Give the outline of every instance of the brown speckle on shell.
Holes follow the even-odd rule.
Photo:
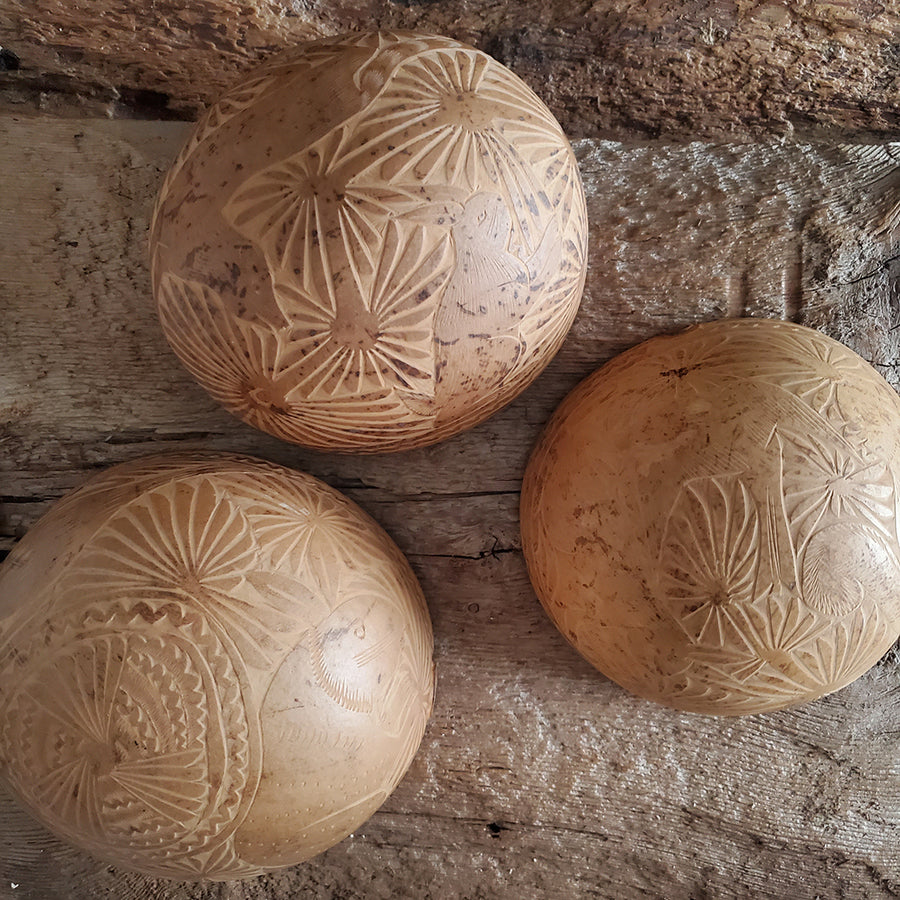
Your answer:
[[[900,398],[878,373],[846,347],[810,329],[782,321],[744,319],[709,323],[678,335],[652,339],[622,354],[580,384],[558,409],[532,455],[524,481],[521,514],[524,550],[534,586],[549,615],[574,646],[603,673],[638,695],[685,710],[732,715],[768,711],[819,697],[845,686],[872,666],[900,635],[900,555],[897,484],[900,480]]]
[[[587,226],[585,201],[574,154],[553,115],[521,80],[482,51],[442,37],[379,32],[320,41],[273,60],[211,107],[195,129],[162,185],[151,230],[152,273],[161,322],[175,353],[212,396],[246,422],[288,440],[318,448],[370,452],[428,445],[474,425],[511,400],[534,379],[561,345],[577,309],[585,277]],[[255,373],[283,385],[286,403],[262,412],[241,388]],[[345,339],[366,332],[371,340]],[[478,359],[487,349],[491,365]]]

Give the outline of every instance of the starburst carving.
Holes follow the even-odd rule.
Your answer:
[[[341,302],[334,293],[308,293],[293,282],[276,283],[275,290],[281,306],[292,322],[292,347],[304,357],[295,370],[296,382],[286,397],[312,401],[348,394],[360,397],[394,390],[428,398],[434,396],[434,317],[450,275],[453,259],[452,247],[447,236],[436,235],[425,228],[393,221],[379,238],[377,252],[370,257],[364,244],[347,249],[357,283],[359,301],[354,308]],[[365,283],[358,274],[363,265],[372,265],[372,278]]]
[[[248,665],[265,668],[278,658],[299,628],[292,606],[297,602],[297,595],[271,585],[261,590],[251,574],[260,567],[260,547],[244,513],[206,479],[174,481],[149,491],[125,506],[97,534],[78,562],[77,585],[65,586],[88,594],[142,596],[150,618],[172,603],[200,613],[230,641],[235,641]]]
[[[350,393],[307,401],[298,397],[297,383],[304,363],[291,339],[291,326],[275,329],[230,316],[219,296],[208,287],[165,272],[160,278],[159,303],[160,317],[171,344],[187,368],[216,400],[232,413],[252,425],[284,439],[313,446],[359,448],[359,441],[374,440],[382,450],[391,445],[390,429],[403,421],[404,433],[396,437],[397,443],[429,432],[434,414],[413,412],[394,389],[385,389],[380,396],[360,396]]]
[[[660,558],[663,575],[663,589],[681,625],[691,640],[701,644],[723,646],[733,621],[730,609],[750,603],[756,595],[760,557],[760,522],[756,505],[748,488],[737,478],[713,477],[692,480],[683,488],[669,518]]]

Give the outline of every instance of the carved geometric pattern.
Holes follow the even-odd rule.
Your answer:
[[[819,697],[852,681],[873,664],[900,632],[900,541],[898,535],[900,400],[873,369],[840,344],[801,326],[766,319],[713,322],[677,336],[653,339],[621,356],[583,382],[560,407],[532,457],[523,487],[523,542],[535,589],[553,620],[592,663],[633,691],[681,708],[723,714],[756,712]],[[614,585],[615,604],[606,599],[605,585]]]
[[[506,403],[539,373],[559,347],[577,310],[586,267],[586,209],[576,161],[555,119],[525,84],[483,53],[442,38],[376,33],[312,45],[260,69],[259,78],[205,120],[184,151],[198,165],[177,164],[159,195],[151,238],[154,285],[164,330],[178,356],[211,394],[242,419],[289,441],[336,449],[372,451],[425,445],[476,423]],[[310,141],[273,139],[270,148],[241,129],[256,116],[290,116],[278,104],[309,118]],[[251,295],[241,275],[212,274],[232,254],[269,282],[254,281]],[[193,215],[215,221],[216,245],[200,243],[190,224]],[[315,89],[335,98],[329,110],[304,106]]]
[[[241,497],[253,518],[255,532],[271,567],[305,578],[326,589],[326,593],[336,596],[337,586],[335,579],[339,572],[348,568],[355,569],[358,564],[357,545],[366,542],[371,525],[349,501],[336,492],[314,491],[303,485],[287,483],[276,474],[255,474],[253,478],[237,480]],[[279,504],[273,508],[270,498],[277,492]],[[347,515],[352,509],[357,515]]]
[[[392,221],[378,237],[377,246],[367,247],[360,240],[348,243],[346,249],[357,292],[365,304],[366,315],[345,316],[335,292],[289,282],[276,282],[273,290],[283,309],[291,309],[291,349],[300,360],[289,397],[323,401],[347,392],[353,396],[367,397],[394,390],[401,398],[406,394],[431,399],[435,393],[435,376],[432,355],[426,349],[434,333],[433,322],[437,304],[451,272],[452,252],[449,237],[423,227]],[[315,266],[303,265],[304,273],[314,271]]]
[[[48,623],[21,652],[29,652],[35,661],[5,695],[0,720],[0,754],[14,790],[51,830],[115,863],[164,876],[196,877],[207,875],[206,858],[210,845],[226,842],[259,779],[258,736],[252,734],[234,666],[223,645],[197,621],[187,621],[172,610],[161,613],[154,630],[148,629],[145,608],[139,605],[109,609],[104,620],[89,606],[83,618],[71,618],[46,647]],[[253,871],[232,856],[215,877],[240,877]],[[202,639],[202,655],[194,640]]]
[[[158,291],[159,315],[170,342],[190,372],[228,410],[253,425],[286,440],[324,448],[335,446],[349,430],[361,436],[382,434],[388,425],[409,412],[394,390],[359,397],[352,395],[305,400],[296,398],[296,379],[305,362],[291,339],[292,327],[274,328],[229,316],[220,297],[209,287],[165,273]],[[409,424],[409,433],[426,434],[433,417],[424,417]]]
[[[399,781],[421,740],[432,702],[431,630],[421,591],[401,552],[356,505],[314,479],[261,461],[207,454],[185,454],[119,465],[66,498],[21,541],[0,573],[0,587],[14,612],[0,621],[0,768],[26,807],[53,831],[114,864],[165,877],[225,879],[241,877],[300,860],[352,832]],[[268,779],[277,782],[276,796],[292,810],[327,801],[330,812],[312,828],[282,833],[253,804]],[[328,753],[298,769],[288,748],[266,738],[285,729],[328,736]],[[54,539],[53,551],[67,563],[47,571],[31,548]],[[60,546],[57,508],[71,523]],[[321,795],[323,784],[333,784],[337,794]]]
[[[738,478],[720,477],[692,480],[685,484],[670,514],[662,547],[660,564],[666,596],[687,634],[701,643],[712,641],[720,645],[725,643],[731,607],[751,601],[756,592],[759,578],[760,518],[748,488]]]

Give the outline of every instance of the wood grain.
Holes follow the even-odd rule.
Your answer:
[[[900,297],[900,158],[892,145],[838,145],[773,141],[750,144],[582,141],[576,146],[589,198],[591,261],[583,306],[563,350],[540,379],[511,406],[476,429],[432,448],[390,456],[360,458],[314,453],[264,436],[230,418],[193,383],[164,342],[151,304],[144,240],[152,197],[187,128],[183,123],[7,117],[0,119],[0,450],[0,547],[9,548],[54,499],[102,466],[166,448],[214,448],[250,452],[313,473],[344,490],[382,523],[410,556],[428,598],[436,633],[437,705],[421,751],[396,793],[364,829],[307,865],[243,884],[192,886],[150,882],[117,872],[37,836],[0,800],[0,898],[87,898],[466,897],[700,898],[765,896],[880,899],[900,893],[900,777],[896,765],[896,736],[900,729],[900,659],[895,650],[863,678],[838,694],[798,710],[729,721],[680,714],[633,699],[586,665],[549,624],[531,590],[519,548],[518,490],[529,450],[553,408],[574,384],[612,354],[651,335],[703,320],[738,314],[784,316],[821,328],[874,361],[896,386],[900,381],[897,326]]]
[[[900,789],[894,761],[900,682],[896,660],[885,662],[839,694],[797,710],[734,721],[678,714],[632,698],[583,663],[548,624],[530,592],[519,553],[476,561],[414,558],[434,618],[439,679],[435,714],[412,769],[381,811],[352,837],[310,863],[243,884],[178,886],[122,874],[51,844],[39,858],[0,867],[0,896],[46,900],[80,900],[108,894],[122,900],[209,898],[454,898],[537,897],[670,898],[765,897],[882,898],[896,895]],[[19,888],[4,894],[6,874]]]
[[[165,2],[135,4],[119,0],[6,0],[0,10],[0,44],[7,52],[0,74],[0,103],[7,109],[23,108],[46,113],[191,118],[253,63],[296,42],[352,30],[400,28],[434,32],[473,43],[512,68],[542,95],[572,137],[722,137],[784,135],[886,138],[900,133],[900,13],[895,2],[774,2],[770,0],[599,0],[530,0],[500,5],[488,0],[346,0],[304,3],[281,0],[195,0],[188,4]]]
[[[166,167],[186,133],[185,124],[90,120],[62,121],[8,118],[0,132],[0,261],[5,299],[0,346],[0,473],[4,480],[0,535],[7,545],[52,501],[94,469],[153,450],[205,447],[252,452],[316,473],[340,487],[401,502],[412,495],[515,492],[531,445],[552,410],[570,388],[615,352],[662,331],[673,331],[696,322],[734,314],[786,316],[821,329],[857,350],[893,382],[900,385],[900,335],[896,332],[900,272],[900,151],[894,145],[833,147],[823,144],[628,144],[582,141],[576,147],[587,191],[591,224],[589,278],[581,308],[565,347],[540,380],[510,407],[471,432],[423,451],[369,458],[311,452],[267,437],[237,422],[196,386],[165,343],[152,306],[146,260],[146,234],[150,204]],[[494,538],[485,536],[481,550],[490,550]]]

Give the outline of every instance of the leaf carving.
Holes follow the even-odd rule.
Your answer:
[[[746,485],[736,475],[692,479],[682,488],[668,519],[660,556],[663,590],[681,626],[691,640],[699,644],[724,646],[729,628],[733,623],[730,610],[748,604],[757,596],[760,561],[760,519],[756,503]]]

